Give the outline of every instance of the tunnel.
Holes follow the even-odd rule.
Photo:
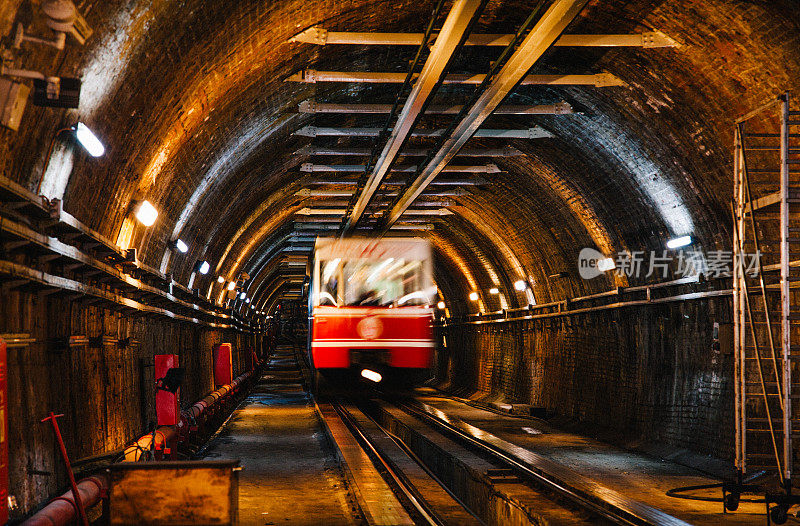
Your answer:
[[[0,519],[13,524],[758,524],[798,521],[800,463],[800,355],[800,68],[800,6],[795,0],[150,0],[1,0],[0,19]],[[385,306],[351,298],[354,280],[380,281],[389,270],[401,277],[380,290]],[[346,247],[360,253],[359,264],[329,247]],[[340,344],[343,363],[323,361]],[[414,329],[394,324],[421,315]],[[222,506],[226,519],[206,517]],[[365,252],[384,258],[368,265]],[[346,324],[355,336],[336,335]]]

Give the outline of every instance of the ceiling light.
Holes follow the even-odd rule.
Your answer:
[[[514,284],[515,289],[518,291],[524,291],[527,287],[527,283],[523,280],[517,280]]]
[[[444,301],[439,301],[437,304],[437,308],[441,310],[444,310],[446,306]]]
[[[99,157],[103,155],[105,151],[105,149],[103,145],[90,129],[84,124],[82,122],[78,122],[75,129],[76,137],[79,142],[90,155],[94,157]]]
[[[183,253],[187,253],[189,247],[181,239],[177,239],[174,243],[174,247],[180,252]]]
[[[686,246],[692,243],[692,237],[687,235],[683,236],[669,240],[667,243],[667,247],[670,249],[678,248]]]
[[[245,302],[249,304],[250,302],[251,304],[251,298],[247,298],[246,297]]]
[[[148,200],[144,200],[139,203],[135,213],[135,216],[139,222],[148,227],[154,224],[158,216],[158,212],[152,204]]]
[[[471,292],[469,295],[469,299],[473,301],[477,301],[479,297],[478,293],[476,292]]]
[[[227,290],[232,291],[233,291],[236,285],[236,282],[232,281],[228,283]]]
[[[239,299],[245,299],[246,295],[246,293],[245,292],[241,292],[239,295]]]
[[[204,275],[208,273],[210,270],[210,264],[206,261],[199,261],[198,264],[197,269],[199,273]]]
[[[217,281],[219,284],[223,284],[225,282],[225,278],[221,276],[218,276]]]
[[[499,294],[499,289],[494,287],[489,290],[490,294],[496,295]]]

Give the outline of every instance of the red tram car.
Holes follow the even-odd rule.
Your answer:
[[[432,276],[431,250],[427,241],[415,238],[348,239],[318,238],[316,242],[313,275],[309,297],[311,361],[318,377],[341,379],[349,374],[355,373],[374,382],[379,382],[388,377],[392,379],[417,380],[424,377],[431,365],[433,348],[431,324],[433,313],[431,306],[437,293]]]

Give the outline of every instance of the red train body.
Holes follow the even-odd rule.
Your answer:
[[[429,244],[424,240],[404,238],[373,239],[346,239],[342,240],[319,238],[316,245],[310,307],[311,318],[310,353],[313,365],[318,372],[367,369],[379,371],[381,375],[424,371],[431,366],[434,343],[431,330],[432,312],[430,305],[437,291],[433,285]]]

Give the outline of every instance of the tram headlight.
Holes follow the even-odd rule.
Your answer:
[[[365,378],[376,383],[382,382],[382,375],[378,372],[367,369],[363,369],[360,374]]]

